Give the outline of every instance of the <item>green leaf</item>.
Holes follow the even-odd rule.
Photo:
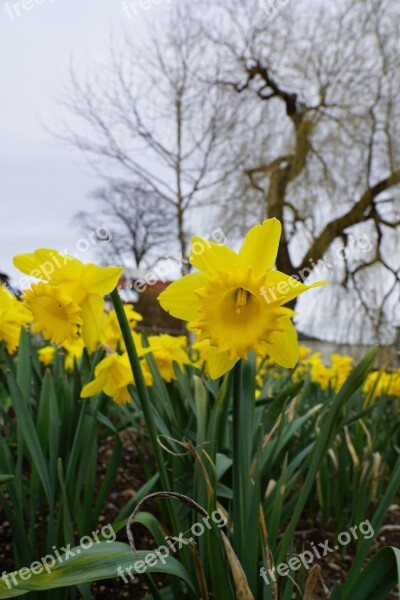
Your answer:
[[[71,550],[76,555],[65,558],[65,554],[61,556],[64,561],[51,567],[50,558],[47,562],[49,566],[48,572],[44,569],[38,574],[24,570],[21,578],[20,571],[0,577],[0,598],[9,598],[19,596],[34,591],[54,590],[58,588],[82,584],[120,576],[128,583],[141,572],[152,573],[165,573],[181,579],[190,588],[194,591],[189,577],[183,566],[173,556],[166,556],[163,561],[159,560],[154,564],[154,551],[138,551],[134,554],[129,545],[119,542],[100,542],[89,548],[76,547]],[[148,563],[144,563],[146,556]],[[36,564],[35,571],[39,570]],[[28,579],[28,573],[32,574]]]
[[[7,374],[7,379],[11,397],[18,421],[18,426],[23,436],[23,440],[27,447],[38,474],[41,481],[48,501],[51,509],[51,511],[54,504],[53,493],[51,486],[45,458],[39,440],[31,414],[26,401],[21,392],[13,374],[9,371]]]
[[[385,492],[381,498],[371,520],[371,526],[374,531],[378,531],[385,516],[389,506],[398,492],[400,484],[400,456],[392,472],[390,481],[386,487]],[[362,563],[375,539],[371,536],[369,539],[364,537],[357,549],[357,553],[353,560],[347,579],[348,584],[352,583],[354,577],[356,577],[361,567]]]
[[[31,354],[30,335],[23,327],[21,330],[20,341],[17,360],[17,369],[16,378],[18,385],[25,400],[27,403],[29,401],[30,393],[31,365]]]
[[[275,558],[276,562],[282,562],[292,541],[295,530],[310,493],[314,484],[316,475],[321,464],[333,440],[339,425],[343,407],[362,383],[375,362],[378,350],[376,347],[370,350],[357,366],[348,378],[337,395],[333,404],[327,412],[314,448],[310,456],[307,474],[293,513],[291,520],[286,529],[278,548],[277,554]]]
[[[385,547],[380,550],[368,563],[364,569],[352,583],[351,586],[343,585],[341,600],[385,600],[390,591],[400,584],[400,549],[393,547]],[[330,600],[335,599],[332,595]]]

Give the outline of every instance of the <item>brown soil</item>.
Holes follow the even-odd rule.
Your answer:
[[[139,454],[149,457],[146,449],[138,437],[125,432],[121,436],[123,447],[122,459],[116,482],[105,508],[101,521],[106,524],[112,522],[125,504],[145,482],[145,479],[139,458]],[[333,552],[326,557],[318,561],[321,571],[318,585],[315,591],[314,600],[327,600],[326,590],[331,590],[335,582],[344,580],[352,561],[351,553],[345,548],[343,553]],[[148,591],[148,584],[143,576],[126,583],[120,578],[105,580],[94,584],[92,599],[107,600],[112,596],[115,600],[128,598],[135,600],[142,600]],[[396,504],[392,506],[372,548],[371,555],[384,546],[400,547],[400,506]],[[12,557],[12,535],[10,526],[0,508],[0,559],[3,571],[13,570]],[[306,523],[302,523],[296,536],[298,543],[298,551],[301,552],[302,545],[306,548],[310,539],[316,543],[331,539],[331,535],[320,529],[310,529]],[[138,548],[145,549],[154,547],[154,543],[144,528],[135,525],[135,541]],[[112,449],[112,437],[105,440],[99,450],[100,460],[100,478],[105,471]],[[125,529],[118,534],[117,541],[128,542]],[[156,505],[149,503],[145,508],[159,516]],[[165,585],[165,576],[154,577],[158,586]],[[395,600],[399,595],[393,594],[387,598]]]
[[[328,590],[332,590],[335,583],[344,581],[352,563],[353,558],[350,545],[338,551],[334,551],[315,562],[321,569],[313,600],[326,600],[329,596]],[[377,535],[369,553],[366,562],[376,554],[378,550],[386,546],[392,546],[400,548],[400,508],[399,504],[394,504],[390,507],[383,525]],[[299,553],[304,549],[309,548],[311,539],[318,547],[318,543],[323,543],[329,540],[329,547],[334,548],[334,536],[328,532],[318,529],[313,529],[307,528],[307,524],[303,523],[304,529],[297,531],[297,549]],[[399,594],[393,591],[387,598],[387,600],[398,600]]]

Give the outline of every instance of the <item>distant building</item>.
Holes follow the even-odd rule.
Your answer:
[[[173,317],[162,309],[158,301],[159,294],[169,286],[172,281],[157,280],[153,275],[137,270],[129,269],[125,269],[124,273],[118,283],[118,293],[123,303],[133,304],[138,312],[143,316],[143,320],[138,324],[138,328],[150,333],[154,333],[161,332],[180,335],[185,333],[185,323],[182,321]]]

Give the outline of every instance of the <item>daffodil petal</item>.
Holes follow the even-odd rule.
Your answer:
[[[107,372],[104,371],[98,374],[95,379],[84,386],[81,392],[81,397],[86,398],[94,396],[102,390],[105,384],[107,377]]]
[[[272,332],[270,342],[265,345],[268,353],[275,362],[281,366],[287,368],[293,368],[299,359],[299,351],[297,339],[297,334],[293,325],[289,318],[285,318],[281,320],[285,328],[283,332]]]
[[[82,262],[67,255],[62,255],[60,254],[57,258],[59,266],[54,272],[51,277],[51,281],[56,285],[64,284],[67,282],[71,282],[80,287],[82,287],[80,281],[83,277],[82,278],[85,266]]]
[[[82,263],[76,259],[66,254],[60,254],[56,249],[40,248],[31,253],[26,254],[22,254],[15,256],[13,262],[16,267],[24,273],[33,277],[55,283],[61,280],[60,273],[66,266],[73,264],[75,268]]]
[[[310,285],[304,284],[297,279],[281,272],[275,270],[268,273],[265,286],[260,291],[267,302],[279,302],[280,304],[284,304],[297,297],[309,289],[325,285],[328,281],[317,282]]]
[[[208,241],[196,236],[193,236],[190,254],[190,263],[201,272],[211,277],[217,275],[218,271],[228,271],[232,269],[238,261],[238,254],[228,247],[228,246]]]
[[[43,263],[50,262],[51,252],[56,252],[49,249],[44,249],[40,250],[45,254],[45,258],[39,256],[38,251],[31,253],[16,255],[13,260],[14,266],[24,273],[38,279],[49,279],[46,275],[46,267],[44,272],[43,269]],[[48,269],[54,272],[54,264],[52,263],[52,267]]]
[[[76,278],[76,271],[80,271],[84,264],[79,260],[66,253],[61,253],[53,249],[37,249],[34,253],[37,258],[40,262],[42,270],[45,274],[46,278],[49,277],[53,283],[55,283],[65,278],[62,274],[64,270],[70,271],[73,270],[73,278]]]
[[[229,353],[217,353],[215,346],[210,348],[208,359],[208,363],[207,363],[210,376],[212,379],[216,379],[220,377],[229,371],[236,363],[239,359],[239,357],[233,358],[229,358]]]
[[[207,279],[205,275],[201,273],[191,273],[172,283],[157,297],[162,308],[178,319],[189,321],[194,321],[197,317],[198,298],[195,291],[206,283]]]
[[[101,320],[104,307],[104,299],[98,294],[89,294],[82,307],[82,318],[83,322],[82,329],[82,336],[85,346],[91,351],[93,351],[100,337],[101,327]]]
[[[114,395],[114,401],[118,404],[129,404],[131,400],[131,396],[129,391],[127,387],[125,386],[120,386],[122,387],[118,387]]]
[[[84,265],[84,269],[82,283],[89,292],[91,292],[103,295],[109,294],[117,285],[120,278],[123,272],[123,267],[100,267],[94,264],[89,263],[89,264]]]
[[[254,275],[257,276],[272,269],[275,263],[281,234],[281,224],[276,218],[266,220],[261,224],[255,226],[250,229],[239,252],[239,265],[241,268],[252,265]]]

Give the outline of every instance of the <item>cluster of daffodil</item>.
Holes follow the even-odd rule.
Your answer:
[[[208,242],[200,256],[193,253],[192,263],[198,270],[173,283],[159,297],[161,305],[173,315],[189,321],[188,327],[197,339],[188,347],[186,337],[165,335],[149,336],[145,348],[134,327],[143,319],[132,305],[125,305],[124,310],[140,358],[146,385],[152,385],[152,377],[145,355],[151,352],[161,376],[168,383],[176,378],[176,366],[181,369],[191,364],[212,378],[220,377],[251,349],[257,353],[257,385],[260,393],[266,376],[277,378],[283,377],[280,367],[296,367],[292,380],[299,381],[309,371],[311,380],[324,390],[331,389],[338,391],[353,369],[353,359],[349,356],[331,355],[331,365],[324,365],[319,352],[311,355],[308,347],[298,345],[291,319],[294,313],[283,305],[310,287],[273,269],[281,230],[280,223],[272,218],[250,230],[238,254],[226,246]],[[94,380],[83,387],[82,396],[88,397],[102,390],[120,403],[130,402],[129,385],[135,384],[115,310],[104,312],[104,296],[115,288],[122,273],[121,267],[100,267],[93,264],[85,264],[74,258],[49,249],[38,249],[34,253],[15,256],[14,263],[23,273],[39,275],[46,272],[42,267],[50,262],[56,267],[46,281],[37,282],[23,294],[21,303],[4,286],[0,288],[0,340],[4,340],[8,352],[13,353],[17,349],[21,327],[32,325],[32,330],[43,334],[44,338],[53,344],[38,349],[39,358],[44,365],[52,364],[58,347],[65,356],[65,369],[70,370],[81,357],[85,346],[90,354],[100,343],[108,354],[96,367]],[[371,373],[363,388],[365,394],[376,386],[376,392],[400,396],[400,373]],[[284,283],[286,291],[278,296],[259,293]],[[194,237],[193,244],[200,243],[200,238]],[[266,302],[266,296],[274,299]]]
[[[256,394],[257,398],[260,394],[265,382],[266,378],[271,379],[269,378],[280,380],[284,375],[285,371],[280,367],[276,365],[275,361],[268,356],[262,356],[258,355],[256,358],[256,367],[257,371],[256,378],[257,390]],[[299,345],[299,353],[301,348]]]
[[[54,512],[55,532],[76,531],[70,515],[78,514],[84,525],[97,510],[96,519],[116,477],[120,450],[119,432],[137,423],[152,451],[151,464],[144,471],[150,475],[154,465],[157,476],[148,480],[138,493],[180,498],[188,505],[221,510],[226,518],[226,535],[204,531],[206,538],[196,555],[182,547],[180,566],[175,556],[159,570],[173,576],[166,592],[177,598],[208,596],[218,598],[259,598],[261,572],[273,564],[281,564],[294,548],[294,536],[304,515],[315,515],[316,500],[326,523],[334,513],[338,532],[343,514],[363,517],[370,503],[370,464],[374,468],[373,477],[381,477],[380,433],[388,428],[388,487],[382,504],[372,518],[378,530],[386,509],[394,500],[396,490],[393,482],[400,481],[400,465],[394,452],[396,402],[376,402],[381,413],[364,412],[364,399],[358,391],[376,359],[376,349],[369,352],[356,368],[351,357],[333,354],[329,365],[298,343],[288,302],[324,281],[309,286],[275,269],[282,224],[270,218],[249,231],[239,251],[194,237],[190,261],[195,270],[172,284],[159,296],[160,305],[173,316],[188,322],[190,345],[186,336],[139,335],[137,325],[142,318],[131,305],[123,305],[116,289],[123,269],[116,267],[98,267],[46,248],[15,257],[15,266],[40,281],[24,292],[20,301],[1,290],[0,300],[0,337],[10,354],[16,350],[22,325],[41,335],[48,344],[37,351],[44,366],[56,361],[56,367],[31,377],[30,370],[21,378],[33,393],[21,394],[11,368],[6,377],[22,433],[16,437],[21,449],[15,464],[31,457],[38,477],[33,478],[29,501],[47,497],[51,510],[61,505],[66,527],[59,529],[60,512]],[[37,590],[73,585],[114,576],[118,557],[130,557],[130,548],[118,542],[106,550],[107,541],[94,553],[92,549],[57,578],[40,576]],[[110,423],[116,442],[103,482],[98,485],[97,425]],[[134,419],[127,418],[131,410],[109,410],[110,403],[94,401],[89,414],[84,401],[76,412],[76,375],[83,377],[81,398],[89,398],[103,392],[120,405],[135,401]],[[173,502],[163,512],[163,523],[170,532],[188,531],[194,517]],[[400,393],[400,374],[376,373],[366,380],[364,392]],[[282,597],[291,597],[295,584],[300,594],[314,589],[301,572],[299,582],[282,578]],[[23,367],[31,356],[36,365],[27,334],[23,331],[18,363]],[[58,459],[66,474],[61,491],[55,460],[59,449],[74,448],[71,468],[69,454]],[[362,545],[353,571],[359,571],[370,547]],[[58,352],[65,355],[65,369],[75,369],[71,378],[59,368]],[[328,393],[314,386],[286,383],[290,377],[294,383],[307,377]],[[104,313],[104,296],[110,294],[115,309]],[[26,479],[19,478],[15,494],[8,497],[18,500]],[[361,469],[349,469],[346,447]],[[117,516],[118,523],[130,512],[131,500]],[[13,486],[13,463],[3,473]],[[160,444],[161,437],[178,448],[177,453]],[[271,399],[254,400],[270,386]],[[379,586],[374,580],[364,597],[370,597]],[[62,503],[51,493],[53,485],[62,492]],[[64,440],[62,431],[69,414],[72,419]],[[74,384],[55,394],[66,378]],[[347,426],[365,415],[361,428]],[[33,507],[32,515],[47,514],[43,507]],[[355,574],[347,590],[359,589]],[[19,579],[17,593],[29,591]],[[349,491],[358,501],[348,507]],[[227,374],[224,382],[214,383],[205,378],[217,379]],[[190,448],[190,453],[180,451],[181,443]],[[345,497],[336,483],[345,483]],[[200,377],[192,377],[196,368],[204,374]],[[367,426],[375,418],[380,428]],[[44,537],[54,543],[53,531]],[[201,578],[190,577],[201,569]],[[341,393],[334,393],[348,380]],[[375,488],[387,483],[381,478]],[[368,436],[368,453],[363,447]],[[81,468],[90,461],[90,470]],[[93,368],[94,376],[86,379]]]
[[[293,367],[298,359],[297,337],[290,318],[295,314],[284,305],[310,287],[273,269],[280,239],[281,225],[275,218],[251,228],[238,254],[226,246],[213,243],[203,244],[204,250],[200,256],[193,253],[192,265],[199,270],[170,285],[160,296],[160,304],[174,316],[189,321],[188,327],[196,334],[197,340],[193,348],[207,373],[213,378],[223,375],[241,358],[245,358],[249,350],[268,355],[279,364],[286,367]],[[75,258],[50,249],[39,249],[32,253],[15,256],[14,263],[23,273],[43,279],[22,294],[22,304],[15,300],[9,300],[15,307],[13,315],[5,315],[0,322],[13,318],[14,339],[5,331],[2,339],[9,338],[8,346],[11,352],[15,349],[21,324],[27,325],[32,320],[32,331],[40,333],[55,346],[62,346],[71,361],[80,356],[84,346],[92,353],[99,342],[115,353],[107,356],[96,367],[95,380],[83,388],[84,397],[101,388],[120,402],[129,400],[128,385],[133,383],[116,315],[114,310],[103,316],[104,296],[115,288],[122,273],[122,267],[100,267],[93,264],[84,264]],[[186,337],[149,336],[148,347],[143,348],[140,337],[136,335],[135,341],[140,358],[151,352],[163,378],[168,382],[176,377],[173,364],[188,365],[191,361],[185,349]],[[282,284],[286,291],[271,302],[266,302],[260,291]],[[124,309],[132,330],[141,317],[129,306]],[[55,350],[52,346],[42,348],[39,355],[47,365],[54,357]],[[146,382],[152,382],[146,361],[142,361]],[[201,242],[200,238],[193,238],[193,244]],[[42,268],[50,264],[52,269]]]
[[[104,312],[104,296],[115,289],[123,269],[116,267],[101,267],[91,264],[84,264],[72,257],[59,254],[56,250],[42,249],[30,254],[16,256],[13,263],[25,273],[39,275],[47,271],[41,267],[50,263],[57,266],[47,282],[34,283],[21,297],[21,303],[7,290],[1,287],[0,306],[0,339],[6,342],[8,352],[13,353],[17,347],[21,328],[32,323],[32,331],[40,334],[53,344],[41,347],[38,351],[39,360],[46,366],[53,362],[58,348],[65,354],[65,369],[72,370],[75,361],[79,360],[86,346],[89,353],[93,352],[100,342],[106,349],[107,355],[96,367],[94,380],[82,388],[82,397],[89,397],[102,390],[119,403],[128,403],[131,398],[128,388],[134,381],[125,346],[115,311]],[[143,318],[131,305],[125,305],[124,309],[140,358],[146,385],[152,385],[152,376],[144,356],[151,351],[163,379],[168,382],[176,378],[174,362],[181,366],[191,362],[185,349],[187,342],[185,336],[175,337],[165,335],[148,337],[148,347],[143,347],[141,337],[134,332],[135,325]]]
[[[331,389],[335,391],[339,390],[353,369],[353,365],[354,359],[349,356],[344,356],[337,354],[331,354],[331,365],[325,365],[322,360],[320,353],[311,354],[310,348],[300,345],[298,349],[299,351],[299,360],[295,370],[292,376],[293,381],[296,382],[303,380],[307,373],[310,372],[310,381],[317,384],[324,390]],[[257,383],[258,391],[257,395],[258,397],[264,386],[266,379],[280,379],[286,374],[269,356],[257,356]]]
[[[331,365],[325,365],[321,358],[321,353],[310,354],[310,349],[304,346],[300,346],[300,361],[293,375],[293,380],[298,381],[304,377],[309,369],[310,377],[310,381],[317,384],[324,390],[332,389],[337,392],[342,386],[354,368],[354,360],[351,356],[335,354],[330,355]],[[369,373],[362,389],[364,393],[367,394],[373,391],[375,396],[386,395],[400,397],[400,370],[390,372],[386,372],[381,370]]]
[[[353,358],[349,356],[343,356],[336,354],[331,355],[331,364],[328,366],[323,363],[320,353],[311,354],[311,349],[305,346],[299,345],[298,349],[299,353],[299,360],[295,370],[292,375],[292,380],[295,382],[302,381],[309,371],[311,382],[318,384],[324,390],[331,389],[338,391],[352,370],[353,366]],[[258,395],[264,386],[266,380],[277,379],[281,379],[287,374],[268,356],[257,356],[257,376],[256,380],[258,389]]]
[[[373,391],[375,396],[391,396],[400,397],[400,370],[392,372],[376,371],[369,374],[364,384],[363,389],[364,393],[369,393]]]
[[[148,336],[147,341],[148,345],[144,346],[140,335],[132,331],[133,338],[140,361],[146,387],[151,386],[153,381],[152,375],[148,364],[145,358],[146,354],[152,354],[159,372],[164,381],[169,382],[177,378],[174,364],[181,368],[191,362],[186,351],[187,341],[184,336],[175,337],[165,334],[157,336]],[[122,354],[112,353],[102,360],[95,369],[95,379],[84,387],[82,391],[82,397],[89,397],[102,390],[118,403],[130,403],[129,385],[134,385],[134,380],[127,353],[123,352]],[[120,344],[119,339],[116,346]]]
[[[269,219],[249,231],[239,252],[235,252],[225,245],[208,242],[200,255],[193,254],[192,265],[199,270],[173,283],[158,297],[162,307],[176,317],[189,321],[188,327],[196,336],[197,340],[190,352],[192,358],[197,353],[196,366],[202,366],[212,379],[218,378],[232,368],[240,358],[245,358],[251,349],[261,356],[267,355],[282,367],[294,367],[299,357],[296,332],[292,324],[293,311],[284,305],[311,287],[303,284],[291,277],[273,269],[275,263],[281,232],[281,224],[275,219]],[[50,249],[39,249],[32,253],[15,256],[14,263],[22,272],[45,280],[35,284],[22,295],[23,304],[15,302],[21,315],[25,315],[25,324],[32,320],[32,331],[40,333],[53,344],[63,347],[71,361],[80,356],[84,346],[92,353],[99,342],[116,353],[107,355],[96,367],[95,380],[83,388],[83,397],[102,389],[121,403],[129,400],[128,386],[133,383],[115,311],[103,316],[104,296],[115,288],[122,273],[122,267],[100,267],[93,264],[84,264],[75,258]],[[186,337],[152,336],[148,339],[148,347],[143,348],[140,337],[136,335],[135,342],[140,358],[151,352],[163,378],[168,382],[175,378],[174,361],[181,367],[193,363],[185,350]],[[125,307],[125,313],[132,330],[141,317],[130,307]],[[41,361],[48,363],[53,359],[55,351],[51,346],[40,350]],[[285,291],[267,303],[265,292],[278,286]],[[151,375],[146,362],[141,360],[146,382],[151,383]],[[44,265],[50,265],[52,273],[44,278]],[[201,243],[202,239],[194,237],[193,244]]]
[[[273,269],[282,226],[276,219],[269,219],[249,231],[239,252],[235,252],[226,246],[208,242],[199,256],[193,253],[192,265],[199,270],[173,283],[159,297],[161,305],[174,316],[189,321],[188,326],[197,339],[188,350],[186,337],[164,335],[148,337],[148,346],[143,347],[141,337],[134,332],[135,326],[142,318],[131,305],[125,305],[124,309],[141,361],[146,383],[151,386],[152,379],[145,355],[151,352],[163,379],[168,383],[176,378],[174,362],[181,368],[190,364],[201,369],[212,378],[217,378],[232,368],[239,359],[247,356],[249,350],[256,351],[258,368],[257,383],[260,388],[267,372],[275,365],[291,368],[299,361],[293,380],[299,380],[309,368],[311,381],[320,385],[322,389],[339,389],[353,368],[353,358],[331,354],[331,366],[324,365],[319,353],[309,356],[309,349],[298,345],[291,319],[294,313],[284,305],[311,287]],[[100,267],[93,264],[84,264],[75,258],[47,249],[38,249],[34,253],[15,256],[14,264],[27,275],[48,272],[41,267],[50,263],[56,266],[45,282],[36,283],[22,295],[22,304],[5,288],[0,288],[0,339],[5,340],[8,352],[14,352],[18,344],[20,328],[32,322],[32,330],[41,334],[54,345],[39,349],[40,361],[49,365],[54,358],[57,345],[62,348],[66,356],[65,367],[70,370],[81,356],[85,347],[92,353],[100,342],[107,350],[107,355],[96,367],[95,380],[83,388],[83,398],[103,390],[118,402],[129,402],[128,386],[134,382],[115,310],[104,313],[104,296],[115,288],[122,273],[121,267]],[[385,374],[378,379],[379,390],[398,390],[398,376]],[[363,388],[368,391],[375,382],[373,374]],[[284,291],[278,295],[265,293],[278,287]],[[193,244],[200,243],[202,239],[194,237]]]
[[[303,353],[307,353],[300,362],[294,374],[294,380],[298,380],[303,377],[309,369],[311,382],[316,383],[324,390],[331,389],[338,391],[342,386],[353,369],[354,365],[354,359],[349,356],[344,356],[337,354],[330,354],[331,365],[325,365],[321,358],[320,352],[309,355],[309,348],[303,347]]]

